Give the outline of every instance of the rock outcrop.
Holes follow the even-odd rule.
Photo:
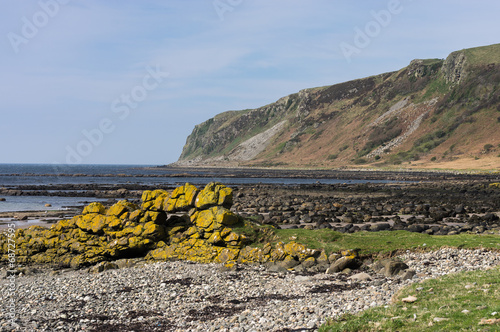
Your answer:
[[[446,59],[443,64],[442,69],[443,74],[446,81],[455,84],[460,83],[464,79],[465,73],[466,56],[465,56],[464,52],[457,51],[450,54]]]
[[[231,189],[217,182],[208,183],[202,191],[188,183],[175,189],[170,193],[164,190],[144,191],[142,197],[142,204],[138,206],[126,200],[120,201],[107,209],[100,203],[92,203],[85,207],[82,214],[68,220],[62,220],[48,228],[37,226],[16,230],[16,259],[18,263],[53,264],[77,268],[125,258],[142,257],[151,260],[187,260],[205,263],[213,262],[229,264],[236,263],[263,263],[281,261],[294,262],[289,266],[296,266],[303,262],[307,264],[315,263],[322,253],[318,250],[313,250],[295,242],[285,243],[279,242],[273,247],[269,242],[261,248],[247,246],[250,242],[246,236],[235,231],[232,226],[244,224],[243,219],[230,210],[233,200],[233,193]],[[3,262],[9,262],[7,236],[3,235],[0,239],[0,252]]]

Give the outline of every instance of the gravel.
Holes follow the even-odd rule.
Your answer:
[[[349,279],[349,275],[340,273],[329,275],[325,274],[305,275],[293,273],[271,273],[261,266],[240,266],[235,270],[228,270],[217,264],[197,264],[179,261],[144,264],[95,274],[82,270],[36,270],[16,276],[15,281],[17,288],[13,296],[15,300],[16,327],[12,326],[3,309],[0,321],[0,331],[212,331],[272,331],[276,332],[297,331],[314,331],[329,318],[335,317],[347,312],[353,313],[375,306],[386,305],[400,288],[427,278],[432,278],[459,271],[483,270],[488,267],[500,264],[498,253],[481,250],[445,249],[424,253],[407,252],[399,257],[417,273],[411,280],[403,280],[400,276],[388,278],[369,270],[365,271],[371,276],[364,281]],[[2,274],[6,276],[6,268],[2,268]]]

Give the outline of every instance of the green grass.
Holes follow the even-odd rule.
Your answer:
[[[372,308],[355,315],[346,314],[320,327],[319,332],[350,331],[486,331],[500,331],[500,321],[493,325],[481,324],[481,320],[492,319],[500,319],[500,270],[499,267],[485,271],[467,272],[448,275],[437,279],[430,279],[403,289],[395,297],[395,303],[389,306]],[[400,300],[411,295],[416,297],[417,301],[413,303],[405,303]],[[466,309],[469,313],[463,313]],[[491,314],[497,312],[496,316]]]
[[[464,50],[468,62],[472,65],[484,64],[495,63],[500,63],[500,44],[494,44],[492,45],[484,46],[480,47],[472,48]]]
[[[472,234],[463,234],[439,236],[401,231],[360,232],[343,234],[329,229],[312,230],[300,229],[276,229],[270,226],[259,226],[250,222],[245,223],[233,228],[235,232],[246,235],[252,242],[254,246],[259,246],[268,242],[273,245],[280,241],[285,242],[295,241],[313,249],[324,249],[327,254],[347,249],[358,249],[361,255],[386,255],[401,250],[435,250],[443,247],[466,248],[482,248],[494,250],[500,250],[500,235]]]
[[[498,267],[491,270],[452,274],[436,279],[427,280],[403,289],[395,296],[396,302],[388,306],[372,308],[355,315],[347,314],[335,319],[331,319],[318,330],[322,332],[349,331],[500,331],[500,322],[494,325],[479,325],[482,319],[500,319],[500,271]],[[261,247],[268,242],[274,246],[277,242],[285,242],[295,241],[313,249],[324,249],[327,255],[345,249],[357,249],[361,256],[384,257],[402,250],[423,251],[436,250],[443,247],[466,248],[482,248],[492,250],[500,250],[500,235],[472,234],[465,234],[438,236],[402,231],[360,232],[345,234],[328,229],[315,230],[297,229],[276,229],[271,226],[261,226],[248,219],[232,228],[235,232],[246,235],[252,242],[251,246]],[[408,304],[400,300],[411,295],[417,297],[418,301]],[[498,312],[497,316],[492,316],[492,312]],[[436,321],[437,317],[445,320]],[[469,310],[468,314],[462,311]]]
[[[289,241],[290,238],[295,238],[297,242],[304,244],[311,248],[318,249],[324,248],[328,253],[335,252],[345,249],[359,249],[360,255],[367,255],[388,254],[397,250],[438,249],[444,246],[448,247],[465,248],[484,248],[500,250],[500,236],[496,235],[487,235],[465,234],[438,236],[403,231],[359,232],[348,234],[343,234],[329,229],[315,230],[293,229],[274,230],[280,241]]]

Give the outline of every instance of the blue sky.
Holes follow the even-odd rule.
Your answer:
[[[12,1],[3,0],[0,13],[0,163],[121,164],[166,164],[177,160],[187,137],[196,125],[223,111],[260,107],[304,88],[328,85],[399,69],[415,58],[444,58],[453,50],[499,43],[500,1],[449,1],[386,0],[382,1],[284,0],[108,0],[66,0]]]

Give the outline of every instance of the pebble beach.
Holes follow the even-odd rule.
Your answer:
[[[24,269],[15,279],[15,325],[3,314],[0,324],[0,331],[235,331],[282,331],[315,331],[328,319],[347,313],[355,313],[374,306],[383,306],[391,302],[393,295],[401,288],[420,281],[462,271],[483,270],[500,264],[500,256],[497,252],[443,248],[437,251],[424,253],[407,252],[398,257],[416,273],[412,278],[404,280],[401,276],[387,277],[368,268],[360,275],[357,270],[349,274],[339,273],[302,274],[289,272],[272,272],[262,266],[241,265],[234,269],[227,269],[219,264],[199,264],[181,261],[146,264],[139,260],[135,266],[92,273],[87,270],[53,270],[33,267]],[[2,272],[5,282],[6,270],[3,266]]]

